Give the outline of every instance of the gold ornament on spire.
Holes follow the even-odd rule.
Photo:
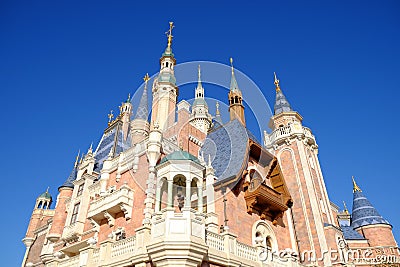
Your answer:
[[[274,73],[274,83],[276,87],[276,91],[280,91],[280,87],[279,82],[280,82],[278,78],[277,80],[277,76],[275,72]]]
[[[216,105],[216,115],[220,115],[219,107],[219,103],[217,100]]]
[[[110,110],[110,113],[107,115],[109,120],[108,123],[108,125],[110,125],[112,121],[112,120],[114,117],[113,110]]]
[[[354,176],[352,176],[353,188],[353,193],[357,191],[360,192],[362,192],[361,188],[357,185],[355,181]]]
[[[149,75],[148,74],[147,72],[143,79],[146,84],[147,84],[150,79]]]
[[[234,75],[234,70],[233,63],[233,59],[231,56],[230,60],[231,68],[232,75]]]
[[[173,36],[172,34],[172,30],[174,27],[173,22],[169,22],[170,29],[169,27],[169,29],[166,33],[166,34],[168,38],[168,46],[170,49],[171,45]]]
[[[80,150],[78,150],[78,155],[77,153],[76,159],[74,164],[74,168],[76,168],[78,164],[80,152]]]
[[[344,211],[348,216],[349,212],[346,205],[345,201],[343,201],[344,209]]]

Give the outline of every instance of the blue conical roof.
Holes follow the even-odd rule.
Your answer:
[[[144,87],[143,93],[136,113],[135,119],[139,119],[146,120],[148,119],[148,100],[147,87],[147,83]]]
[[[290,105],[282,91],[282,90],[278,89],[280,90],[276,90],[276,98],[274,108],[274,115],[280,114],[280,113],[284,112],[288,112],[292,111],[292,109]]]
[[[362,190],[358,189],[353,191],[353,204],[352,215],[351,226],[354,228],[358,228],[364,226],[378,224],[385,224],[390,225],[389,222],[384,219],[378,212],[375,208],[368,200],[361,191]]]
[[[70,174],[66,180],[59,188],[59,189],[65,187],[74,189],[72,188],[74,188],[73,181],[76,179],[78,170],[77,171],[77,166],[74,166],[74,167]]]

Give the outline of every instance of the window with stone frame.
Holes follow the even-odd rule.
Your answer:
[[[80,203],[76,203],[74,206],[71,218],[71,223],[70,223],[71,225],[75,223],[77,219],[79,209]]]
[[[80,184],[82,185],[79,185],[77,193],[77,197],[78,196],[82,195],[84,187],[84,184]]]

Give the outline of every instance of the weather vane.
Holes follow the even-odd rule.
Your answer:
[[[174,27],[173,22],[169,22],[170,27],[168,31],[167,30],[166,34],[168,38],[168,47],[170,47],[172,42],[173,35],[172,34],[172,30]]]
[[[110,124],[112,120],[114,117],[113,111],[112,109],[108,115],[108,119],[109,119],[108,123]]]
[[[279,78],[278,80],[275,72],[274,73],[274,83],[276,87],[276,90],[279,91],[280,90],[279,81],[280,83]]]

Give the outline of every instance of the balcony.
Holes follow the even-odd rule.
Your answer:
[[[265,220],[266,219],[270,220],[275,226],[278,218],[282,217],[284,210],[285,212],[288,208],[285,202],[283,195],[265,184],[257,182],[253,180],[249,185],[249,187],[244,196],[246,202],[247,210],[249,214],[255,213],[259,215],[261,219]]]
[[[274,144],[277,144],[282,143],[289,138],[293,137],[293,138],[297,137],[301,138],[306,139],[307,143],[311,145],[316,145],[316,141],[314,136],[309,128],[303,126],[291,124],[286,126],[277,128],[270,134],[266,138],[265,142],[267,146]]]
[[[115,215],[118,213],[123,212],[127,220],[131,218],[132,211],[133,207],[133,190],[126,185],[124,185],[119,189],[90,203],[88,214],[88,218],[93,222],[91,223],[99,224],[102,219],[106,218],[110,226],[114,226]]]

